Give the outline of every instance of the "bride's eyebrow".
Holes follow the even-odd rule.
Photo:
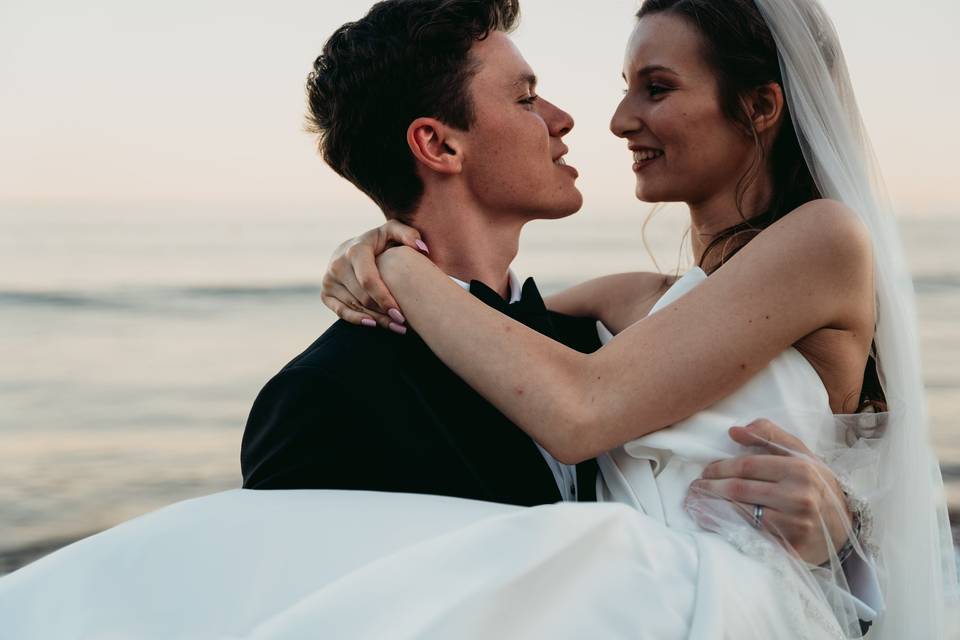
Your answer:
[[[679,75],[677,72],[670,68],[662,65],[648,65],[638,70],[634,75],[637,77],[642,77],[650,75],[657,72],[663,72],[675,75]],[[625,81],[627,80],[626,74],[622,72],[622,76]]]

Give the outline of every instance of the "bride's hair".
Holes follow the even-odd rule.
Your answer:
[[[681,16],[699,31],[703,42],[705,59],[716,74],[720,105],[727,118],[753,137],[756,147],[754,162],[737,184],[737,203],[743,222],[720,232],[709,244],[701,257],[700,266],[715,265],[710,271],[716,270],[752,237],[797,207],[821,197],[805,160],[787,107],[768,159],[752,121],[744,107],[742,97],[756,88],[774,82],[783,85],[777,50],[772,34],[752,0],[646,0],[637,14],[638,19],[658,12]],[[772,197],[765,210],[758,212],[743,212],[743,199],[748,188],[764,170],[769,170],[772,180]],[[719,250],[719,260],[713,257]]]

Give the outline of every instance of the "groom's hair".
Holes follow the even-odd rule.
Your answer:
[[[308,78],[306,87],[309,105],[308,130],[318,135],[321,156],[338,173],[371,197],[389,218],[407,218],[416,208],[425,190],[405,135],[410,124],[419,117],[433,117],[459,130],[468,130],[475,118],[468,85],[479,67],[470,54],[471,46],[494,31],[512,31],[519,18],[519,0],[387,0],[374,5],[363,19],[343,25],[328,39]]]

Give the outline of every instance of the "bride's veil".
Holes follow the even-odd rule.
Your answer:
[[[754,0],[777,44],[787,103],[809,168],[822,195],[842,202],[857,212],[870,231],[874,243],[877,319],[875,339],[878,373],[890,411],[887,426],[869,447],[878,453],[877,484],[869,492],[880,577],[887,609],[870,631],[870,639],[941,638],[953,628],[958,595],[956,567],[940,472],[929,444],[928,424],[921,373],[914,294],[895,221],[853,93],[844,58],[833,25],[816,0]]]

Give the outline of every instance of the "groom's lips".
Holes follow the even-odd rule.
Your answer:
[[[554,164],[572,174],[574,178],[580,177],[576,168],[567,164],[563,157],[568,153],[569,149],[565,146],[560,154],[553,158],[553,162]]]

